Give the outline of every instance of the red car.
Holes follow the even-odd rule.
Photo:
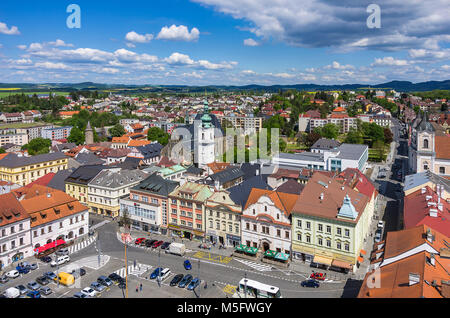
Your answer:
[[[152,248],[156,248],[160,246],[165,242],[163,241],[159,241],[155,242],[152,246]]]
[[[135,244],[138,245],[142,243],[145,239],[146,238],[138,238],[135,240]]]
[[[326,273],[315,272],[310,275],[310,279],[312,279],[324,281],[326,277]]]

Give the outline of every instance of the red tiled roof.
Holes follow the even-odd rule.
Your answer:
[[[47,186],[53,178],[55,175],[55,173],[51,172],[49,173],[48,173],[42,177],[26,185],[25,186],[25,187],[30,188],[34,185],[36,184],[37,185]]]

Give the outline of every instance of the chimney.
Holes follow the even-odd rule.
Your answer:
[[[420,274],[414,273],[409,273],[409,286],[415,285],[416,284],[420,282]]]
[[[49,191],[47,194],[47,198],[50,198],[51,197],[51,193]]]
[[[322,201],[324,199],[324,195],[322,192],[320,195],[320,200]]]
[[[432,234],[430,229],[427,229],[427,240],[431,243],[433,243],[434,239],[433,235]]]
[[[426,188],[424,187],[422,187],[421,190],[421,194],[424,194],[426,192]]]
[[[437,217],[437,212],[439,212],[435,209],[429,209],[429,216],[432,217]]]

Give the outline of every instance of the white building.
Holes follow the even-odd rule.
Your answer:
[[[196,152],[197,156],[197,163],[199,168],[205,169],[207,168],[207,164],[215,162],[215,146],[214,131],[214,127],[211,122],[213,120],[209,114],[209,109],[207,100],[205,100],[204,107],[204,113],[201,118],[202,122],[197,129],[197,135],[195,139],[198,141],[195,146],[198,148]]]
[[[46,128],[41,130],[41,137],[47,139],[54,140],[65,139],[69,137],[71,130],[74,127],[70,126],[65,126],[67,127],[62,127]]]

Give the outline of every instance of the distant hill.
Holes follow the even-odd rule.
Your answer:
[[[430,81],[417,83],[413,83],[408,81],[393,81],[374,85],[362,84],[325,85],[313,84],[277,85],[266,86],[253,84],[252,85],[238,86],[215,85],[201,86],[173,85],[134,85],[112,84],[105,84],[89,82],[79,83],[55,83],[35,84],[29,83],[7,84],[0,83],[0,89],[6,92],[8,88],[21,88],[14,92],[23,92],[56,91],[67,92],[81,90],[112,90],[124,93],[172,92],[177,93],[204,92],[206,88],[207,92],[216,91],[254,90],[270,92],[276,92],[280,90],[291,89],[311,91],[330,90],[348,90],[373,89],[392,89],[402,92],[443,90],[450,90],[450,80],[444,81]]]

